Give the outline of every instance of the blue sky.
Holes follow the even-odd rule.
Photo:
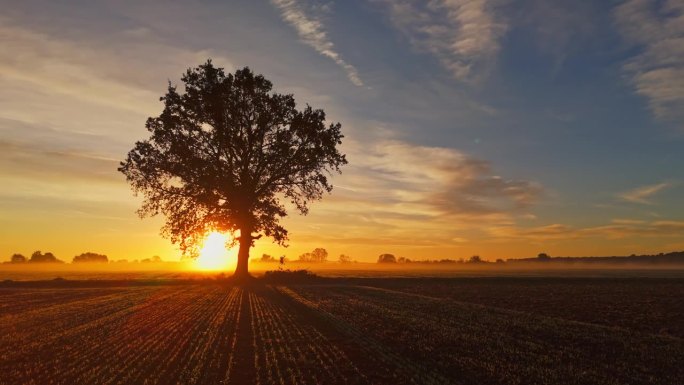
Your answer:
[[[178,83],[181,72],[210,58],[229,71],[248,66],[272,80],[277,91],[293,93],[299,103],[325,109],[331,121],[341,121],[350,165],[333,181],[335,192],[313,207],[310,216],[287,219],[293,241],[285,252],[264,241],[254,251],[294,255],[320,246],[369,261],[383,251],[414,258],[467,257],[475,253],[487,258],[530,256],[544,250],[553,255],[626,254],[684,249],[684,184],[684,5],[676,1],[431,0],[363,0],[345,1],[275,0],[267,1],[138,2],[134,1],[2,2],[0,70],[0,175],[6,188],[0,193],[0,254],[42,248],[73,255],[89,248],[123,258],[178,255],[171,245],[157,235],[161,219],[139,220],[133,212],[139,203],[115,169],[135,141],[145,137],[144,119],[162,111],[158,100],[168,80]]]

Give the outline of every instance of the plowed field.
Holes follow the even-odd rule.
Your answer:
[[[539,313],[527,305],[518,309],[503,302],[492,306],[480,297],[472,303],[449,291],[449,282],[439,282],[430,290],[430,281],[356,280],[321,284],[233,286],[219,283],[195,283],[91,287],[29,286],[0,288],[0,384],[438,384],[684,384],[684,343],[682,336],[652,332],[660,327],[645,328],[581,321],[582,317],[564,317],[564,311],[552,311],[539,304]],[[681,286],[669,283],[668,290],[678,290]],[[564,302],[553,295],[554,307]],[[455,289],[464,282],[453,280]]]

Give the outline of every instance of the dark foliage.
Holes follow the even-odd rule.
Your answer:
[[[240,248],[237,272],[247,274],[247,263],[253,240],[265,235],[284,245],[288,238],[288,232],[279,222],[287,213],[281,198],[289,199],[301,214],[307,214],[309,202],[319,199],[333,188],[327,177],[333,172],[338,172],[347,161],[337,148],[343,137],[340,123],[325,125],[325,112],[308,106],[298,111],[293,96],[273,93],[271,82],[247,68],[227,74],[209,61],[196,68],[188,70],[182,78],[184,92],[171,85],[162,99],[165,108],[160,116],[147,119],[146,127],[152,135],[146,140],[137,142],[119,169],[126,177],[136,194],[142,194],[145,199],[139,213],[140,217],[162,214],[167,218],[162,233],[178,244],[186,254],[194,255],[198,241],[210,230],[234,232],[240,230]]]
[[[291,270],[282,270],[266,271],[262,279],[269,283],[292,283],[309,282],[321,279],[316,274],[310,271],[305,269]]]
[[[397,262],[396,257],[392,254],[381,254],[378,258],[378,263],[395,263]]]
[[[62,263],[64,262],[58,259],[50,252],[42,253],[39,251],[35,251],[31,256],[28,262],[31,263]]]
[[[313,252],[301,254],[299,257],[299,262],[319,263],[327,261],[328,253],[326,249],[322,248],[317,248],[312,251]]]
[[[21,263],[25,263],[27,262],[27,258],[24,255],[20,254],[16,253],[18,254],[14,254],[11,256],[10,263],[17,264]]]
[[[74,257],[72,263],[108,263],[108,256],[91,252],[87,252],[81,254]]]

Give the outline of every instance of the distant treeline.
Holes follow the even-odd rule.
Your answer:
[[[16,253],[11,256],[10,262],[5,262],[12,264],[35,263],[65,263],[56,257],[53,253],[49,252],[43,253],[40,251],[36,251],[28,258],[21,254]]]
[[[43,253],[40,251],[36,251],[28,258],[22,254],[16,253],[11,256],[9,262],[2,262],[5,264],[20,264],[29,263],[33,264],[38,263],[52,263],[63,264],[65,262],[56,257],[52,252]],[[128,260],[124,260],[110,261],[107,255],[91,252],[86,252],[79,255],[74,256],[71,263],[75,264],[92,263],[128,263]],[[158,256],[153,256],[153,257],[140,260],[141,261],[135,260],[131,263],[159,263],[163,260]]]
[[[684,265],[684,251],[664,253],[652,255],[609,256],[565,257],[552,257],[545,253],[540,253],[537,257],[531,258],[507,259],[497,259],[495,262],[483,260],[480,256],[476,255],[466,259],[414,260],[402,257],[397,258],[392,254],[381,254],[378,258],[377,262],[383,264],[497,264],[538,263],[587,264],[659,264]]]
[[[498,259],[494,262],[483,260],[479,255],[475,255],[467,259],[462,258],[458,259],[413,260],[403,257],[397,257],[393,254],[381,254],[378,258],[377,263],[384,264],[475,264],[498,263],[504,263],[503,259]]]
[[[301,254],[294,262],[313,263],[320,263],[329,262],[328,257],[329,255],[327,250],[323,248],[315,248],[313,251]],[[288,257],[282,256],[277,258],[268,254],[264,254],[259,258],[254,258],[250,259],[250,262],[259,263],[281,263],[292,262]],[[356,262],[349,256],[341,253],[336,262],[343,263],[351,263]]]
[[[552,257],[545,253],[541,253],[535,258],[509,259],[506,262],[513,263],[556,263],[611,264],[684,264],[684,251],[676,251],[678,252],[662,253],[651,255],[637,255],[633,254],[629,256],[599,256],[571,257],[567,256],[563,257]]]

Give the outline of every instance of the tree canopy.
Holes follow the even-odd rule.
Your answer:
[[[25,263],[27,262],[27,258],[23,255],[18,253],[16,253],[11,256],[10,262],[15,264],[18,263]]]
[[[107,255],[99,254],[91,252],[87,252],[76,256],[73,258],[72,263],[108,263],[109,261]]]
[[[138,212],[141,217],[163,214],[167,219],[161,231],[186,254],[196,254],[198,243],[209,231],[240,232],[237,273],[246,275],[250,248],[255,240],[264,235],[283,245],[288,240],[288,232],[279,221],[288,214],[282,200],[289,201],[302,215],[308,212],[310,202],[319,199],[333,188],[328,178],[348,161],[337,149],[343,137],[340,123],[325,125],[325,111],[308,106],[298,111],[293,95],[271,92],[273,84],[261,75],[255,75],[248,67],[229,74],[209,61],[189,70],[182,77],[184,91],[170,84],[165,95],[159,99],[165,104],[162,113],[147,120],[146,127],[151,134],[148,139],[137,142],[119,168],[136,193],[144,195],[144,202]]]
[[[327,261],[328,253],[326,249],[322,248],[315,248],[312,252],[304,253],[299,256],[299,261],[304,262],[321,263]]]
[[[385,253],[387,254],[381,254],[378,258],[378,263],[395,263],[397,262],[396,258],[393,254],[389,254]]]
[[[31,263],[62,263],[64,262],[60,260],[56,258],[56,257],[53,253],[49,252],[44,253],[44,254],[39,251],[35,251],[31,256],[28,262]]]

